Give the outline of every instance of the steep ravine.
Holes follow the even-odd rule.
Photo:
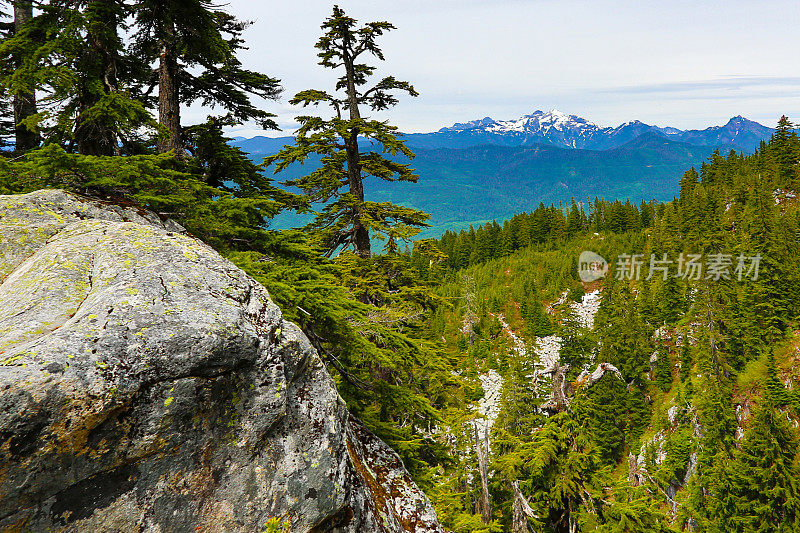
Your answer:
[[[295,532],[438,532],[442,530],[427,497],[415,486],[396,454],[349,414],[326,369],[302,332],[284,319],[264,288],[207,246],[150,213],[127,210],[58,191],[41,191],[26,195],[0,197],[0,531],[161,532],[260,532],[271,522]]]
[[[475,421],[477,431],[483,441],[488,453],[491,429],[500,411],[500,403],[503,384],[503,377],[496,371],[491,369],[488,373],[480,375],[481,384],[485,394],[478,402],[478,416]],[[531,360],[534,370],[534,380],[539,384],[541,375],[557,366],[559,362],[559,353],[561,345],[561,338],[556,335],[537,338]],[[601,293],[598,289],[590,293],[585,294],[580,302],[570,302],[570,306],[575,313],[581,325],[589,329],[594,327],[594,318],[599,308],[601,297]],[[514,333],[502,314],[495,315],[505,334],[511,340],[511,348],[521,358],[525,359],[528,355],[524,340]],[[555,305],[563,305],[566,301],[566,291]],[[595,372],[602,377],[602,369],[598,368]]]

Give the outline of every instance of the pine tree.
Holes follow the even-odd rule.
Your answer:
[[[523,441],[517,449],[498,457],[497,466],[501,476],[509,483],[519,480],[519,487],[538,517],[537,521],[544,530],[559,533],[575,532],[583,514],[595,512],[603,504],[594,496],[606,480],[606,474],[602,468],[595,448],[574,414],[565,411],[548,418],[541,429],[533,434],[528,442]]]
[[[774,134],[770,142],[770,149],[774,152],[778,165],[778,185],[784,187],[796,183],[797,173],[797,165],[800,158],[800,142],[795,131],[792,123],[784,114],[779,120]]]
[[[412,157],[412,153],[395,134],[397,128],[387,123],[362,117],[362,107],[380,112],[398,103],[393,91],[402,91],[416,97],[417,93],[409,83],[387,76],[368,88],[364,88],[376,68],[360,61],[362,56],[371,55],[382,61],[385,56],[375,40],[395,27],[387,22],[370,22],[358,28],[356,20],[346,15],[340,7],[334,6],[332,15],[322,25],[324,33],[316,45],[321,65],[329,69],[344,69],[336,84],[336,93],[314,90],[301,91],[291,100],[292,104],[306,106],[328,105],[336,114],[330,119],[313,116],[298,116],[301,125],[296,135],[296,145],[287,147],[264,161],[274,165],[277,173],[292,164],[305,162],[312,153],[321,156],[321,167],[307,176],[286,182],[302,189],[312,202],[327,203],[310,227],[323,232],[324,245],[329,254],[343,247],[351,246],[357,255],[368,258],[371,254],[370,238],[387,238],[387,247],[414,235],[430,216],[419,211],[385,202],[379,203],[365,200],[364,181],[365,175],[389,181],[416,181],[417,177],[407,164],[397,162],[382,155]],[[359,138],[371,141],[371,147],[364,152],[359,145]]]
[[[532,335],[538,337],[544,337],[553,334],[553,325],[542,304],[538,299],[532,298],[526,305],[527,309],[523,317],[526,321],[527,332]]]
[[[681,363],[680,376],[682,383],[689,379],[692,373],[693,363],[692,353],[691,352],[688,344],[685,340],[681,348]]]
[[[633,295],[628,287],[619,287],[615,285],[613,289],[604,291],[604,298],[600,309],[605,313],[598,313],[596,324],[600,339],[600,350],[599,357],[601,361],[613,364],[620,370],[625,379],[641,385],[645,374],[649,369],[650,344],[645,324],[641,320]]]
[[[774,352],[770,351],[767,362],[767,377],[765,385],[765,394],[773,406],[788,406],[792,401],[792,396],[779,379],[778,372],[775,361]]]
[[[580,231],[582,230],[583,224],[581,213],[576,203],[574,198],[572,198],[566,222],[566,233],[568,237],[572,237]]]
[[[657,301],[659,302],[660,314],[662,321],[667,324],[674,324],[682,315],[685,309],[684,298],[678,285],[678,283],[673,273],[669,273],[666,280],[660,285],[660,289],[657,294]]]
[[[119,152],[119,133],[126,130],[130,131],[148,122],[149,114],[144,110],[140,100],[130,98],[122,89],[119,82],[137,84],[142,82],[131,78],[128,74],[144,75],[144,65],[126,54],[120,32],[125,29],[124,19],[131,14],[128,5],[117,0],[94,0],[86,3],[85,8],[76,14],[74,34],[64,36],[72,41],[64,46],[75,46],[75,41],[84,36],[86,44],[74,57],[76,71],[80,73],[76,86],[74,141],[79,153],[87,155],[113,155]],[[120,74],[124,79],[118,80]]]
[[[562,309],[560,333],[561,341],[559,355],[561,364],[568,364],[570,368],[567,374],[568,378],[574,379],[582,371],[584,366],[588,364],[595,345],[586,328],[582,325],[573,309],[569,305]]]
[[[655,384],[664,392],[668,392],[672,385],[672,366],[668,350],[667,350],[661,345],[658,350],[658,357],[654,380]]]
[[[572,404],[572,408],[577,417],[583,421],[598,449],[599,456],[605,464],[614,464],[620,458],[624,448],[629,421],[627,404],[629,393],[625,383],[616,376],[609,373],[605,375],[586,392],[576,397]]]

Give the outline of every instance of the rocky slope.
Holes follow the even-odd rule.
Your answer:
[[[348,413],[319,357],[298,328],[285,320],[262,286],[176,225],[162,222],[154,215],[106,205],[59,191],[42,191],[22,196],[0,196],[0,531],[162,532],[264,532],[268,523],[280,531],[441,532],[430,502],[413,483],[397,456]]]

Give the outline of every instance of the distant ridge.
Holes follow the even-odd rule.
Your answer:
[[[421,233],[420,237],[437,236],[447,229],[458,229],[493,219],[502,220],[522,211],[532,211],[541,201],[546,204],[603,197],[610,200],[669,200],[677,194],[680,176],[691,167],[699,165],[718,149],[724,154],[732,149],[750,153],[773,134],[772,129],[740,116],[733,117],[724,125],[694,130],[652,126],[636,120],[613,127],[601,127],[581,117],[553,110],[546,112],[538,111],[515,120],[500,121],[487,117],[443,128],[433,133],[404,135],[407,143],[417,156],[411,163],[420,177],[417,183],[377,183],[366,191],[369,200],[388,201],[420,209],[431,214],[431,227]],[[258,163],[284,145],[293,143],[293,137],[270,138],[256,137],[251,139],[237,139],[230,142],[246,151]],[[282,174],[281,179],[297,177],[317,168],[316,159],[311,158],[305,165],[293,165]],[[274,227],[295,227],[307,221],[301,216],[283,215],[273,222]]]
[[[627,122],[616,127],[601,127],[581,117],[554,110],[546,112],[539,110],[514,120],[498,120],[488,117],[442,128],[436,132],[406,135],[409,145],[425,148],[449,147],[454,148],[464,148],[481,144],[492,144],[508,146],[518,146],[538,144],[577,149],[606,150],[620,146],[646,133],[654,132],[676,141],[699,146],[714,146],[748,152],[753,151],[761,141],[769,138],[775,130],[740,116],[733,117],[724,125],[711,127],[701,130],[683,130],[672,127],[659,127],[636,120]]]

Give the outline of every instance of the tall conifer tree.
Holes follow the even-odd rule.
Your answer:
[[[417,96],[412,85],[389,76],[366,88],[376,68],[361,61],[369,55],[383,61],[384,55],[376,40],[395,26],[387,22],[371,22],[360,26],[339,7],[334,6],[332,15],[321,25],[324,33],[316,45],[321,66],[342,72],[335,83],[335,92],[308,90],[298,93],[290,102],[295,105],[310,106],[327,105],[333,110],[334,117],[298,116],[301,126],[296,135],[296,145],[287,147],[264,162],[274,164],[277,173],[292,164],[305,162],[313,153],[320,157],[321,167],[306,176],[286,182],[302,189],[312,202],[328,203],[310,226],[323,232],[323,244],[330,254],[342,247],[351,247],[358,256],[367,257],[371,255],[370,239],[376,237],[388,239],[390,249],[398,239],[407,239],[415,234],[429,216],[419,211],[385,202],[378,203],[365,200],[364,177],[371,176],[388,181],[416,181],[417,177],[409,166],[383,155],[411,158],[413,154],[396,135],[397,128],[385,122],[361,116],[363,110],[382,111],[397,104],[396,90]],[[359,139],[370,142],[371,146],[362,148]]]
[[[134,7],[136,16],[135,43],[134,50],[140,56],[157,62],[158,115],[162,130],[157,146],[159,152],[174,151],[178,156],[185,153],[181,119],[181,106],[198,101],[209,107],[218,106],[228,111],[231,117],[238,121],[256,120],[264,129],[276,128],[272,115],[261,109],[251,101],[251,95],[271,100],[277,98],[281,91],[279,80],[244,68],[236,54],[245,48],[241,36],[248,25],[205,0],[136,0]]]

